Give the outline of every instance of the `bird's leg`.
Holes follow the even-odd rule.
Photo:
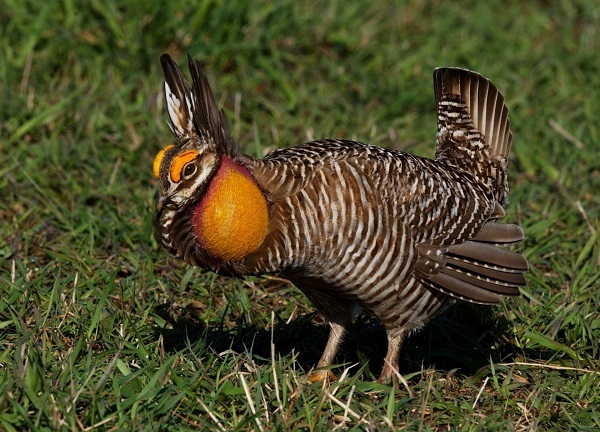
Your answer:
[[[401,346],[406,336],[405,330],[400,332],[396,331],[392,332],[388,330],[387,334],[388,340],[388,347],[386,355],[384,359],[384,364],[379,380],[380,383],[387,383],[391,381],[395,381],[398,371],[399,355]]]
[[[330,321],[330,331],[328,341],[321,357],[316,368],[323,368],[331,365],[346,332],[346,328],[351,320],[343,319],[345,320],[334,321]],[[312,382],[333,380],[337,379],[333,373],[328,369],[323,370],[319,370],[312,372],[308,378]]]

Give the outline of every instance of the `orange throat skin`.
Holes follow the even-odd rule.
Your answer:
[[[256,251],[262,243],[266,235],[269,221],[268,209],[265,197],[248,170],[224,155],[217,171],[211,180],[205,194],[194,210],[193,221],[194,232],[200,245],[204,249],[212,256],[223,261],[239,261],[249,254]]]

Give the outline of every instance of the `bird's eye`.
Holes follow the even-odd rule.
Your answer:
[[[185,165],[182,170],[182,175],[185,179],[189,179],[191,177],[196,173],[197,169],[196,164],[192,162]]]
[[[172,161],[170,168],[170,180],[174,183],[178,183],[181,179],[181,177],[188,178],[194,175],[196,172],[197,167],[196,167],[194,159],[198,156],[198,152],[195,150],[187,150],[175,156]]]

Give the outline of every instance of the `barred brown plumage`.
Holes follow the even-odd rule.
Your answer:
[[[426,323],[454,298],[485,304],[496,304],[502,296],[518,295],[529,265],[520,254],[501,247],[522,240],[523,232],[517,225],[501,223],[508,192],[506,168],[513,137],[503,96],[490,81],[476,73],[459,68],[438,68],[434,73],[438,126],[435,160],[357,142],[331,139],[315,141],[270,153],[261,160],[243,154],[229,134],[225,115],[217,106],[200,64],[189,58],[192,81],[191,89],[169,55],[161,56],[165,79],[164,87],[169,125],[179,143],[158,155],[155,171],[160,179],[155,224],[158,241],[173,254],[191,264],[232,276],[277,273],[289,279],[305,294],[331,325],[330,337],[317,367],[326,369],[331,364],[357,307],[379,318],[388,333],[388,349],[380,380],[389,380],[396,372],[400,347],[408,332]]]

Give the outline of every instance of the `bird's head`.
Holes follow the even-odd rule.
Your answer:
[[[227,122],[223,112],[218,109],[200,63],[189,58],[189,66],[192,79],[191,88],[183,77],[180,70],[169,55],[165,54],[160,58],[165,77],[164,92],[168,116],[168,124],[176,139],[176,143],[166,147],[156,155],[153,165],[154,175],[160,180],[157,207],[159,211],[164,204],[170,204],[179,207],[200,195],[219,165],[221,156],[234,147],[228,132]]]

